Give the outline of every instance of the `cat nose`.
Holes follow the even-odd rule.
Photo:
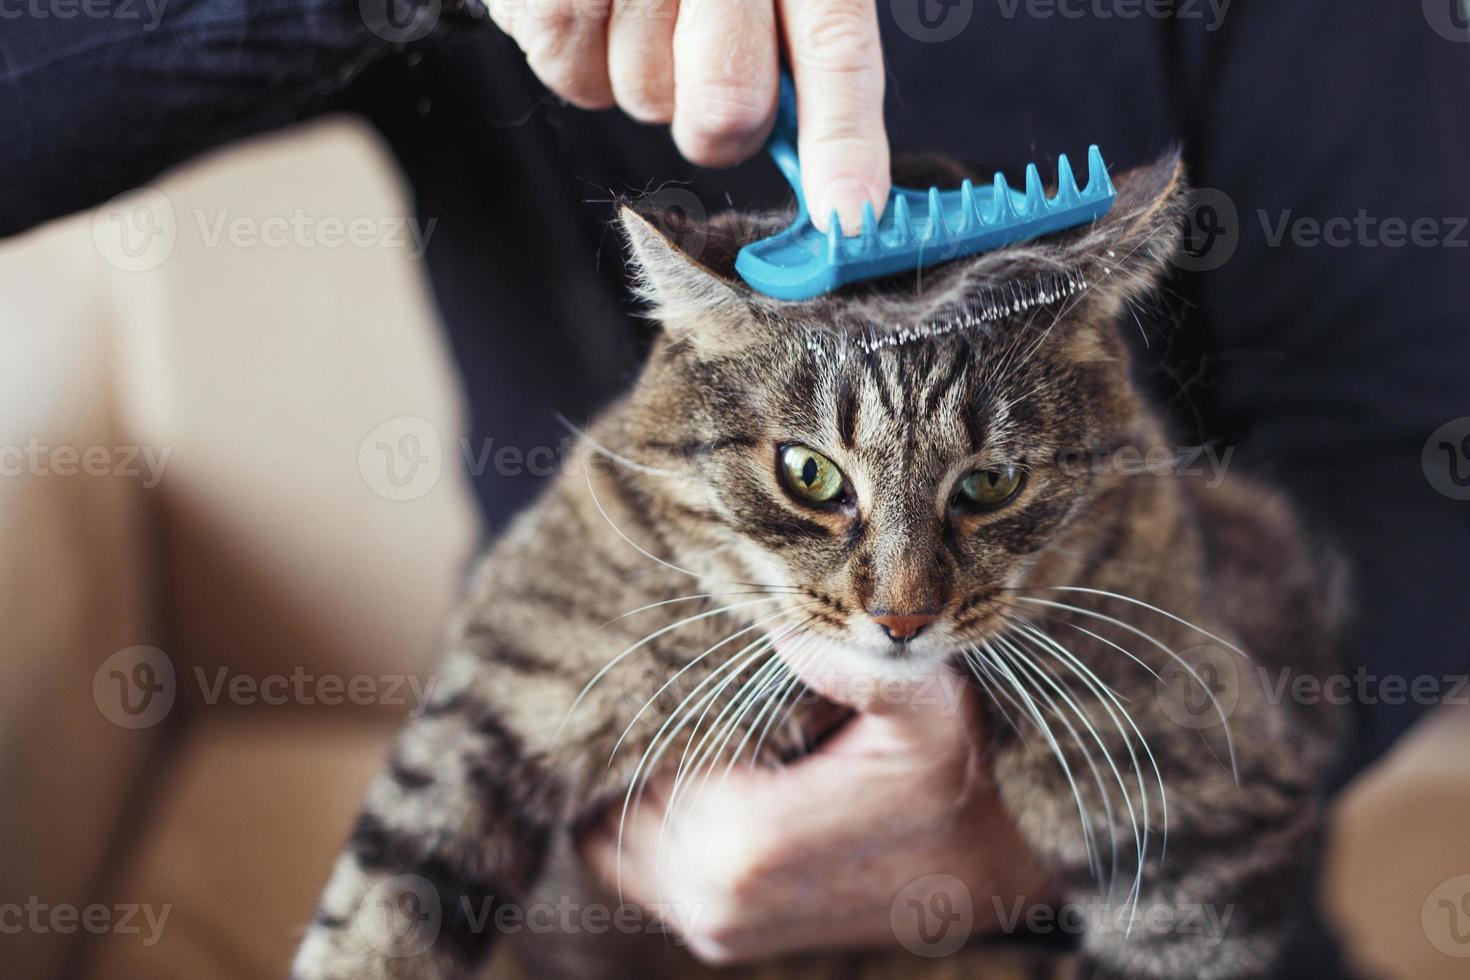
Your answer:
[[[878,610],[871,614],[873,619],[893,641],[906,642],[914,638],[925,628],[938,618],[938,614],[926,612],[901,614]]]

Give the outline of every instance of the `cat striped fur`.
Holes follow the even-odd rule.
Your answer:
[[[1339,725],[1326,708],[1272,702],[1256,670],[1328,671],[1341,587],[1280,493],[1231,473],[1217,487],[1179,472],[1142,472],[1111,461],[1171,444],[1164,424],[1136,388],[1119,324],[1165,275],[1188,192],[1177,157],[1118,178],[1119,201],[1104,221],[1057,236],[800,304],[752,296],[730,273],[735,251],[782,218],[729,213],[694,228],[673,216],[622,212],[640,289],[664,332],[631,392],[588,427],[572,465],[485,555],[451,624],[432,703],[405,728],[334,869],[294,964],[295,980],[446,980],[501,970],[513,956],[534,976],[701,976],[711,971],[659,936],[515,936],[500,956],[501,911],[570,895],[615,904],[580,872],[569,841],[586,821],[636,805],[651,774],[678,770],[689,792],[740,754],[777,766],[843,722],[843,711],[801,692],[787,658],[847,649],[879,676],[951,667],[968,672],[986,698],[988,766],[1030,847],[1084,905],[1120,911],[1090,920],[1076,956],[1046,955],[1027,963],[978,943],[939,961],[886,952],[816,955],[720,973],[767,977],[1027,975],[1225,980],[1268,976],[1277,965],[1317,847],[1320,784]],[[793,443],[815,448],[840,467],[851,492],[838,507],[805,506],[780,482],[780,451]],[[960,509],[951,490],[967,472],[1015,466],[1020,488],[997,510]],[[935,622],[897,646],[871,620],[878,610],[932,610]],[[1149,913],[1209,910],[1212,933],[1150,928]],[[1183,715],[1167,676],[1204,711]]]

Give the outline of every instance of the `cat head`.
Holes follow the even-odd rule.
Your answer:
[[[729,593],[741,582],[790,598],[768,632],[799,627],[802,636],[869,659],[872,669],[897,673],[951,657],[1002,623],[1007,593],[1049,560],[1052,571],[1081,559],[1075,541],[1099,521],[1110,478],[1096,467],[1075,464],[1137,439],[1151,421],[1132,385],[1119,320],[1157,284],[1175,247],[1187,192],[1177,155],[1118,178],[1119,197],[1109,215],[1090,226],[805,302],[780,302],[754,294],[732,274],[738,247],[781,228],[786,218],[733,213],[702,221],[626,208],[621,213],[639,289],[664,331],[628,404],[621,441],[628,456],[647,467],[646,493],[690,562],[708,571],[711,589]],[[929,182],[956,184],[961,174],[931,170]]]

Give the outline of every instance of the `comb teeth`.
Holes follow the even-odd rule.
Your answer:
[[[1011,198],[1010,190],[1002,173],[996,172],[993,179],[993,195],[995,203],[994,211],[990,223],[994,225],[1005,224],[1015,220],[1017,216]]]
[[[1089,198],[1113,195],[1115,191],[1098,146],[1091,145],[1088,152],[1088,167],[1089,179],[1084,195]]]
[[[865,254],[872,251],[877,242],[877,221],[874,209],[870,201],[863,204],[860,232],[857,243],[858,254]]]
[[[1045,205],[1046,199],[1045,190],[1039,170],[1033,162],[1027,166],[1025,175],[1026,183],[1026,214],[1031,215],[1037,215]]]
[[[870,205],[865,205],[859,235],[845,239],[834,212],[825,237],[816,232],[805,215],[783,232],[743,247],[735,269],[757,291],[782,300],[807,300],[854,282],[914,270],[1046,235],[1098,219],[1111,208],[1116,195],[1100,151],[1093,145],[1087,151],[1088,178],[1085,190],[1080,189],[1069,158],[1058,156],[1056,194],[1049,198],[1037,165],[1026,166],[1023,193],[1011,188],[1002,173],[995,173],[989,187],[977,187],[967,179],[955,190],[893,188],[881,222]]]
[[[968,178],[962,182],[960,195],[961,207],[961,218],[959,226],[954,230],[958,233],[963,233],[969,230],[973,222],[980,222],[981,216],[975,196],[973,184]]]
[[[1058,192],[1054,205],[1058,209],[1074,206],[1081,201],[1080,194],[1069,160],[1066,155],[1062,153],[1058,160]]]
[[[946,230],[944,226],[942,200],[937,187],[930,187],[928,193],[929,221],[924,240],[928,243],[938,243],[944,239]]]
[[[900,196],[895,199],[893,210],[893,221],[895,233],[894,244],[901,245],[905,244],[912,239],[914,234],[908,201],[905,197]]]

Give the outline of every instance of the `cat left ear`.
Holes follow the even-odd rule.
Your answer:
[[[1060,263],[1080,269],[1090,285],[1090,302],[1107,314],[1117,315],[1129,301],[1142,297],[1156,287],[1182,244],[1183,221],[1189,206],[1190,191],[1181,154],[1175,149],[1155,162],[1122,174],[1116,181],[1118,197],[1108,215],[1083,232],[1066,241]]]
[[[653,307],[654,314],[672,334],[707,334],[746,319],[747,307],[733,284],[699,262],[645,216],[625,204],[618,213],[629,248],[636,292]],[[702,247],[708,240],[707,234],[690,227],[690,241]]]

